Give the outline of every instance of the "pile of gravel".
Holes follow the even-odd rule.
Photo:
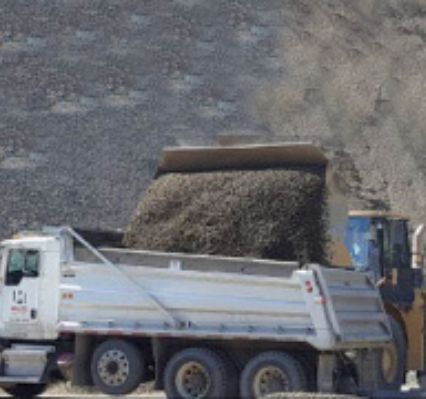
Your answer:
[[[256,171],[235,171],[181,174],[167,174],[158,179],[150,186],[138,207],[124,239],[124,244],[128,247],[155,250],[191,253],[213,254],[231,256],[250,256],[270,259],[324,262],[325,258],[327,235],[324,175],[318,170],[285,170],[275,169]]]

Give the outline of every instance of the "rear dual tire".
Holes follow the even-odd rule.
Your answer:
[[[168,362],[164,374],[164,388],[168,399],[205,399],[227,398],[232,399],[238,397],[237,386],[237,373],[233,364],[222,355],[212,350],[205,348],[189,348],[176,353]]]
[[[271,394],[281,392],[306,392],[308,389],[308,383],[305,371],[301,363],[292,356],[286,353],[277,351],[267,351],[259,354],[249,361],[242,372],[240,380],[240,391],[242,399],[258,399],[266,397]]]
[[[168,399],[213,399],[226,398],[233,399],[239,397],[239,391],[242,399],[259,399],[271,394],[279,392],[307,391],[308,385],[306,374],[302,364],[291,355],[281,352],[274,351],[264,352],[251,359],[244,368],[238,383],[238,371],[234,364],[221,353],[205,348],[188,348],[177,353],[168,361],[164,374],[164,388]]]

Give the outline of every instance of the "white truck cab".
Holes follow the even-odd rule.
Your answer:
[[[32,340],[52,340],[58,337],[57,331],[59,295],[58,287],[60,280],[60,242],[59,238],[44,236],[25,236],[19,238],[3,241],[0,254],[0,302],[1,306],[0,323],[0,337],[5,338]]]

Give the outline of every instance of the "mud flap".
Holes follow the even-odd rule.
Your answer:
[[[335,353],[323,353],[319,355],[318,364],[317,381],[318,391],[322,393],[333,393],[335,388],[334,383],[334,372],[337,365],[337,361]]]
[[[82,335],[80,334],[75,336],[74,360],[72,376],[72,385],[77,386],[89,386],[93,385],[91,378],[90,372],[91,350],[92,338],[87,335]]]

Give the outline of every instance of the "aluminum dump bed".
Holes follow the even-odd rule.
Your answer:
[[[107,334],[113,333],[133,335],[187,337],[209,339],[233,339],[287,341],[305,343],[319,350],[335,350],[373,346],[391,339],[390,329],[377,288],[370,281],[367,275],[356,272],[311,265],[301,268],[295,263],[153,252],[147,251],[106,250],[98,251],[71,230],[61,230],[64,251],[60,285],[59,328],[61,332],[73,332]],[[71,236],[81,244],[79,249],[70,244]]]

